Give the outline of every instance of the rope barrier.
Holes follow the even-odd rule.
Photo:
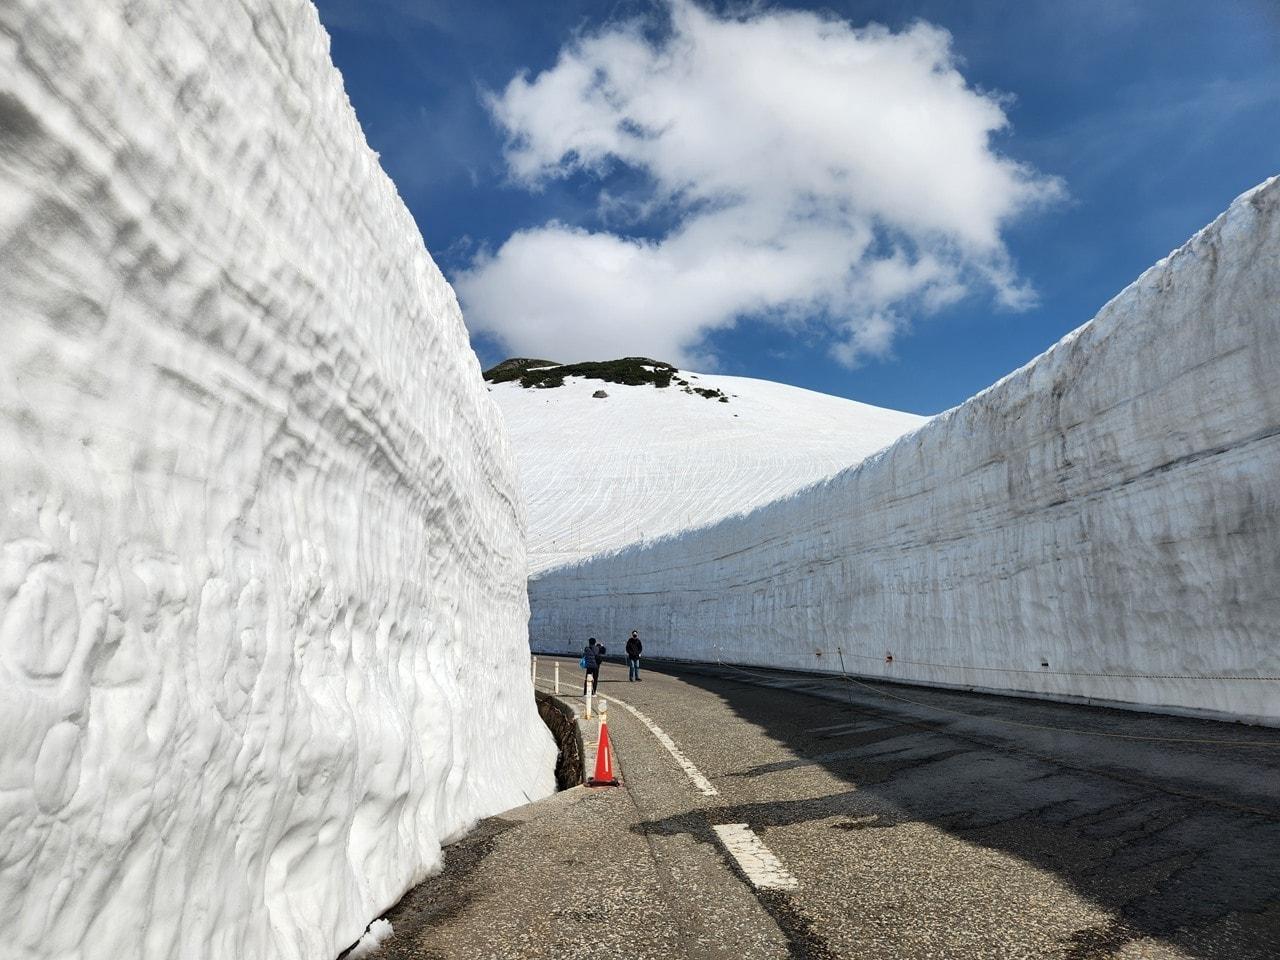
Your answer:
[[[966,665],[904,659],[894,656],[892,661],[895,666],[899,664],[943,669],[1011,673],[1046,676],[1159,680],[1274,682],[1280,681],[1280,675],[1265,675],[1253,676],[1231,675],[1111,673],[1098,671],[1076,671],[988,666]],[[884,656],[848,652],[851,658],[884,662]],[[822,650],[821,655],[828,655],[830,651]]]

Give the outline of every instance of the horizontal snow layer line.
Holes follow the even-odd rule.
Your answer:
[[[1198,464],[1208,459],[1237,454],[1250,456],[1255,445],[1280,441],[1280,426],[1272,426],[1230,444],[1222,444],[1185,454],[1167,462],[1144,468],[1141,474],[1114,479],[1069,498],[1060,498],[1036,505],[1036,513],[1042,518],[1047,512],[1060,509],[1069,514],[1077,512],[1083,504],[1102,499],[1118,490],[1150,480],[1170,471]],[[697,560],[696,564],[721,564],[741,555],[752,553],[771,545],[789,542],[804,534],[818,534],[827,529],[828,521],[824,518],[720,555]],[[1005,525],[993,518],[985,526],[970,524],[964,533],[928,538],[928,543],[938,546],[961,541],[974,533],[996,531]],[[875,550],[905,549],[922,545],[921,536],[875,545]],[[847,550],[837,555],[813,557],[805,561],[812,567],[841,562],[851,556]],[[775,577],[771,569],[756,577],[731,584],[736,588],[766,585]],[[668,595],[682,589],[678,585],[648,592],[648,596]],[[838,478],[825,478],[814,483],[814,490],[819,489]],[[661,545],[655,542],[622,549],[642,550]],[[803,488],[782,499],[789,499],[806,494],[809,488]],[[564,576],[573,576],[573,566],[555,572]],[[678,540],[687,533],[672,533],[663,540]],[[607,596],[607,593],[593,594],[582,590],[581,597]],[[584,558],[580,563],[591,564],[603,558]],[[729,517],[749,522],[750,514]],[[980,469],[987,469],[1002,460],[981,464]],[[871,470],[876,457],[872,456],[866,467]],[[646,591],[631,591],[634,596],[645,596]],[[688,589],[696,590],[694,579]],[[780,499],[769,506],[781,505]],[[694,569],[692,564],[681,569]],[[539,574],[530,580],[542,579]]]
[[[1280,191],[1275,178],[1239,197],[1221,217],[1123,291],[1086,324],[1031,363],[857,465],[799,493],[698,530],[538,575],[529,582],[534,644],[560,645],[569,637],[641,634],[647,645],[676,657],[812,670],[816,651],[858,650],[859,674],[936,685],[975,685],[1020,694],[1114,703],[1271,723],[1280,722],[1274,651],[1275,625],[1280,618],[1280,431]]]

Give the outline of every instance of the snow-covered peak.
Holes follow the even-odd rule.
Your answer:
[[[569,374],[558,387],[523,387],[519,380],[490,384],[490,391],[505,415],[516,454],[521,487],[528,509],[530,576],[535,575],[591,555],[703,525],[776,499],[858,462],[922,424],[927,418],[768,381],[676,370],[668,387],[622,384]]]

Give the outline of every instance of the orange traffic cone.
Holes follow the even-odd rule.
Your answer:
[[[609,735],[606,721],[601,717],[594,775],[588,781],[587,786],[615,786],[619,783],[614,773]]]

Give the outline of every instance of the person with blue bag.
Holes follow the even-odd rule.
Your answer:
[[[584,678],[584,697],[587,693],[587,684],[589,679],[593,693],[598,685],[600,666],[606,654],[606,647],[598,644],[596,638],[590,637],[579,662],[581,667],[586,671]]]

